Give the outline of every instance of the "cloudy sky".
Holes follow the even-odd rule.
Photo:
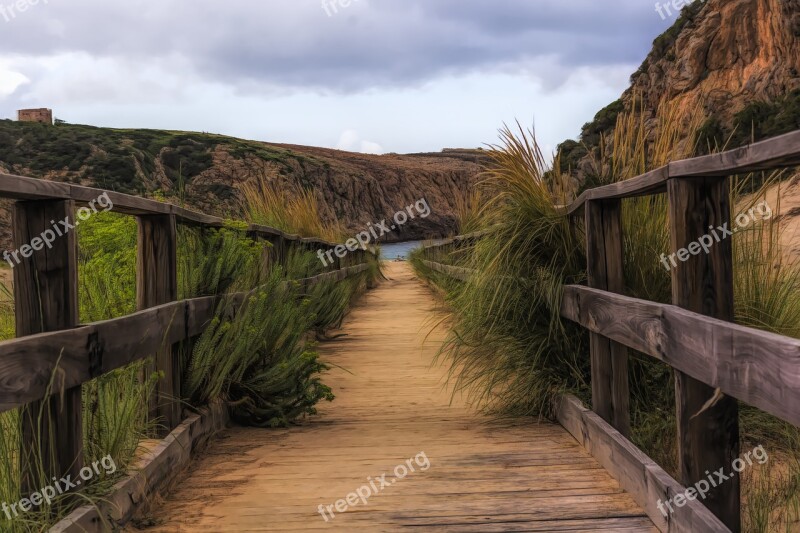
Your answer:
[[[314,145],[369,152],[433,151],[446,147],[476,147],[496,140],[498,126],[516,119],[534,127],[547,150],[577,133],[596,111],[617,98],[648,51],[653,39],[670,24],[656,13],[651,2],[633,0],[303,0],[0,0],[0,118],[12,118],[20,107],[52,107],[57,117],[70,122],[102,126],[154,128],[206,131],[259,140]]]

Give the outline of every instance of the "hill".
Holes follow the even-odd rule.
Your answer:
[[[422,198],[427,200],[432,212],[427,219],[416,218],[389,236],[386,241],[417,239],[447,235],[457,231],[454,213],[457,201],[477,179],[482,158],[481,150],[446,150],[439,153],[399,155],[367,155],[328,149],[250,141],[212,134],[155,130],[125,130],[66,124],[53,126],[0,120],[0,172],[97,187],[135,195],[161,197],[217,216],[241,217],[240,186],[253,180],[266,179],[289,191],[312,190],[319,200],[323,217],[327,220],[339,219],[353,233],[363,230],[368,223],[378,222]],[[8,236],[6,230],[0,234],[0,241],[7,244]]]

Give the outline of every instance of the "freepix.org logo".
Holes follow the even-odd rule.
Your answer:
[[[110,211],[114,207],[107,191],[90,201],[88,207],[81,207],[78,211],[76,220],[71,220],[69,216],[59,221],[51,220],[51,228],[44,231],[37,237],[32,238],[30,243],[22,245],[19,249],[11,251],[7,250],[3,252],[3,258],[13,268],[21,263],[23,259],[30,258],[35,251],[39,251],[46,247],[50,250],[56,240],[64,236],[77,227],[81,221],[87,220],[98,212],[98,206],[103,212]]]
[[[666,20],[672,17],[677,17],[683,7],[693,4],[695,2],[705,3],[706,0],[674,0],[662,3],[660,2],[656,2],[655,7],[656,12],[661,16],[662,20]]]
[[[11,22],[17,18],[17,16],[28,11],[28,9],[41,3],[44,4],[48,4],[50,0],[16,0],[18,1],[7,4],[0,3],[0,15],[7,23]]]
[[[385,219],[376,224],[370,223],[366,229],[344,243],[330,250],[325,251],[321,249],[317,251],[317,256],[325,267],[334,262],[334,255],[340,259],[345,257],[348,252],[353,252],[360,248],[366,250],[369,244],[378,240],[385,235],[397,230],[411,219],[420,218],[427,218],[431,213],[431,209],[426,199],[424,198],[395,213],[390,222]]]

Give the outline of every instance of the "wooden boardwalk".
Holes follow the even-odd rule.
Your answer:
[[[453,401],[443,386],[445,370],[430,366],[443,332],[437,329],[423,345],[436,301],[405,263],[389,263],[387,270],[389,280],[360,300],[343,326],[347,337],[320,346],[324,360],[338,366],[325,377],[338,396],[333,403],[321,406],[320,415],[299,427],[283,430],[231,428],[190,466],[188,475],[180,478],[166,501],[157,503],[150,532],[355,531],[393,531],[411,529],[422,531],[599,531],[632,532],[657,530],[633,500],[561,426],[528,422],[498,424],[472,412],[457,398]],[[325,521],[318,506],[332,506],[386,472],[387,487],[347,510]],[[405,464],[410,458],[416,471],[392,483],[397,465]]]

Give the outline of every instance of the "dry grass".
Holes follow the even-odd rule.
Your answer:
[[[331,241],[339,241],[346,232],[338,223],[330,224],[323,224],[320,214],[320,205],[314,190],[302,190],[290,192],[276,186],[274,182],[263,178],[253,183],[249,183],[242,188],[242,193],[244,200],[244,211],[249,222],[272,227],[304,237],[312,237],[321,238]]]

